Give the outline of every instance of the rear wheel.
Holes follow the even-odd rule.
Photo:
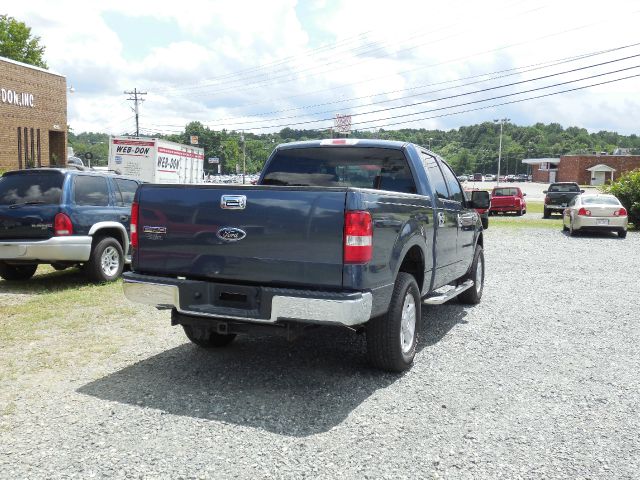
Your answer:
[[[543,211],[543,218],[547,219],[550,218],[550,210],[546,208],[544,208]]]
[[[10,265],[0,261],[0,277],[8,281],[22,281],[30,279],[35,273],[37,269],[37,264],[29,265]]]
[[[419,289],[414,277],[408,273],[400,272],[396,280],[393,293],[387,314],[370,320],[366,326],[367,348],[369,361],[374,367],[393,372],[401,372],[409,368],[415,358],[417,339],[417,328],[421,315],[421,301]]]
[[[228,345],[235,339],[236,335],[234,334],[220,334],[214,331],[213,329],[202,326],[188,325],[181,325],[186,335],[191,342],[203,348],[220,348]]]
[[[92,251],[89,261],[86,263],[84,268],[87,275],[91,280],[98,282],[103,282],[114,281],[121,275],[124,265],[124,257],[121,245],[118,241],[111,237],[105,237],[97,242]]]
[[[462,278],[462,282],[466,281],[470,279],[474,281],[474,286],[466,290],[457,296],[460,303],[467,304],[477,304],[480,302],[483,292],[485,267],[483,250],[482,246],[477,245],[473,261],[468,273]]]
[[[621,230],[617,232],[620,239],[621,238],[626,238],[627,234],[627,230]]]
[[[521,209],[517,211],[517,215],[520,216],[524,215],[523,214],[523,210]]]
[[[575,229],[573,224],[573,220],[570,220],[569,229],[569,235],[573,237],[578,235],[578,230]]]

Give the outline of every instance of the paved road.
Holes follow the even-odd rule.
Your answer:
[[[556,230],[488,229],[486,241],[487,280],[483,302],[474,308],[455,304],[424,308],[423,331],[415,366],[403,376],[379,373],[366,366],[363,338],[340,331],[316,331],[294,343],[271,337],[241,339],[229,349],[207,352],[188,344],[179,329],[170,327],[167,313],[144,309],[132,319],[129,341],[104,362],[62,371],[51,365],[48,375],[57,381],[28,375],[3,383],[0,394],[15,393],[18,405],[0,418],[0,477],[5,478],[432,478],[637,478],[640,467],[640,333],[637,308],[640,235],[632,232],[624,241],[612,236],[569,237]],[[110,318],[105,317],[104,328],[110,329]]]

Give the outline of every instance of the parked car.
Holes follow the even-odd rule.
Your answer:
[[[495,181],[496,177],[495,175],[491,174],[485,174],[484,179],[486,181]]]
[[[516,176],[512,174],[510,174],[506,176],[506,181],[509,182],[515,182],[516,180]]]
[[[570,236],[575,236],[577,233],[585,231],[603,231],[616,232],[620,238],[625,238],[627,234],[628,220],[628,215],[626,210],[615,196],[607,194],[589,194],[587,195],[579,195],[571,199],[567,207],[563,212],[563,231],[569,231]]]
[[[468,177],[465,175],[460,175],[457,177],[460,182],[463,183],[468,181]]]
[[[475,182],[479,182],[483,181],[483,177],[482,173],[474,173],[473,176],[473,181]]]
[[[489,202],[488,208],[475,208],[476,211],[480,216],[483,229],[488,229],[489,225],[489,211],[491,207],[491,199]],[[467,200],[471,201],[472,197],[474,191],[484,191],[477,189],[465,189],[464,193],[467,199]]]
[[[581,190],[578,184],[574,182],[557,182],[550,184],[548,189],[543,191],[544,195],[545,193],[543,212],[543,218],[550,218],[552,213],[562,213],[572,199],[585,191]]]
[[[174,185],[143,184],[138,190],[132,211],[134,229],[132,270],[124,274],[124,293],[130,300],[172,310],[172,325],[182,325],[187,337],[198,346],[207,348],[227,346],[239,334],[268,330],[295,338],[307,327],[322,324],[340,326],[366,333],[369,361],[378,368],[400,372],[410,367],[416,352],[416,334],[423,304],[440,304],[456,297],[463,303],[479,303],[484,282],[483,229],[475,209],[489,206],[489,192],[473,192],[468,202],[454,173],[443,159],[419,146],[403,142],[350,139],[332,139],[280,144],[271,155],[256,186]],[[193,238],[176,238],[175,230],[182,226],[186,229],[219,225],[216,235],[220,241],[209,243]],[[148,212],[163,212],[176,226],[168,227]]]
[[[87,170],[55,168],[38,168],[28,170],[10,171],[0,177],[0,276],[6,280],[26,280],[33,276],[39,264],[50,264],[56,269],[61,270],[71,266],[80,265],[89,278],[95,281],[113,281],[121,274],[129,248],[129,225],[131,205],[139,182],[130,178]]]
[[[516,181],[521,182],[525,182],[530,181],[529,176],[526,174],[517,174],[516,177]]]
[[[491,194],[491,206],[489,212],[490,215],[500,212],[504,213],[513,212],[520,216],[526,213],[526,202],[524,197],[527,195],[518,187],[494,187]]]

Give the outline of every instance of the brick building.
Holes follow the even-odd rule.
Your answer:
[[[67,127],[67,86],[65,77],[40,68],[0,57],[0,170],[22,169],[37,166],[64,165],[66,161]]]
[[[558,159],[526,159],[522,161],[532,167],[532,178],[533,182],[550,183],[555,181],[562,182],[576,182],[581,185],[600,185],[616,179],[623,173],[640,168],[640,156],[634,155],[619,155],[596,154],[592,155],[568,155],[562,156]]]

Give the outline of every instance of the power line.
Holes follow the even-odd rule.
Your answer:
[[[137,91],[137,88],[134,88],[134,91],[124,91],[124,94],[128,95],[132,95],[134,97],[130,97],[126,100],[134,102],[134,107],[136,127],[136,136],[139,136],[139,103],[145,102],[142,96],[147,95],[147,92],[143,92]]]

